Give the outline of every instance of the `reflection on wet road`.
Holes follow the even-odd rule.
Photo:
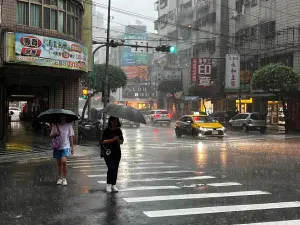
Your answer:
[[[188,137],[176,138],[172,128],[152,127],[141,126],[141,129],[123,128],[125,142],[122,148],[122,158],[119,171],[118,186],[121,191],[117,194],[105,194],[106,174],[106,167],[103,159],[99,158],[98,148],[94,147],[94,152],[89,155],[69,158],[69,167],[68,187],[56,187],[55,163],[43,162],[32,164],[16,164],[6,165],[0,164],[1,173],[0,178],[0,206],[4,209],[0,214],[3,224],[59,224],[70,225],[75,223],[84,225],[105,224],[149,224],[153,225],[162,224],[168,225],[191,224],[217,225],[238,224],[299,224],[300,212],[300,174],[300,154],[299,150],[300,137],[270,134],[230,132],[224,140],[212,138],[202,139],[195,139]]]

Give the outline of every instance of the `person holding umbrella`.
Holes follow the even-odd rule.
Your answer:
[[[102,137],[102,145],[104,149],[104,159],[106,163],[108,169],[107,174],[107,183],[106,192],[109,193],[114,192],[118,192],[116,185],[117,178],[119,165],[121,158],[121,149],[120,145],[123,144],[124,140],[122,132],[120,128],[121,126],[121,122],[120,124],[119,118],[111,116],[110,115],[108,122],[108,126],[104,131]]]

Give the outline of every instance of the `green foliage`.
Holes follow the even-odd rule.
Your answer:
[[[252,86],[256,89],[260,89],[270,93],[272,93],[276,95],[287,95],[291,92],[297,90],[299,83],[300,79],[300,75],[297,73],[291,68],[287,66],[280,64],[270,64],[257,70],[254,74],[252,80]]]
[[[108,80],[110,85],[110,89],[112,92],[116,92],[117,89],[123,87],[125,87],[127,82],[127,76],[125,72],[119,67],[113,66],[114,65],[109,65],[108,68]],[[105,69],[105,64],[95,64],[94,67],[95,78],[96,84],[96,89],[100,91],[102,90],[102,86],[104,81]]]
[[[163,92],[161,93],[166,93],[173,94],[173,95],[178,92],[183,91],[182,84],[182,82],[180,81],[165,80],[160,83],[158,87],[158,91]]]

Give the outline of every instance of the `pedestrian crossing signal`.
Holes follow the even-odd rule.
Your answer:
[[[88,97],[88,89],[83,89],[82,91],[83,99],[87,99]]]

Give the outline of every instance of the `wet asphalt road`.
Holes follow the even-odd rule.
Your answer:
[[[55,162],[48,160],[38,161],[34,163],[22,163],[0,164],[0,224],[12,225],[17,224],[33,225],[38,224],[90,225],[101,224],[149,224],[153,225],[206,224],[220,225],[233,224],[300,224],[300,175],[300,137],[271,134],[262,135],[258,133],[251,133],[247,134],[236,132],[229,133],[225,140],[213,139],[196,140],[189,137],[176,138],[172,128],[158,127],[143,127],[139,129],[131,128],[123,128],[125,142],[122,149],[122,160],[119,174],[118,185],[121,191],[116,194],[105,194],[106,168],[103,161],[99,158],[96,150],[85,155],[82,151],[78,153],[81,157],[72,156],[69,161],[68,187],[56,186]],[[275,223],[265,223],[275,221]]]

